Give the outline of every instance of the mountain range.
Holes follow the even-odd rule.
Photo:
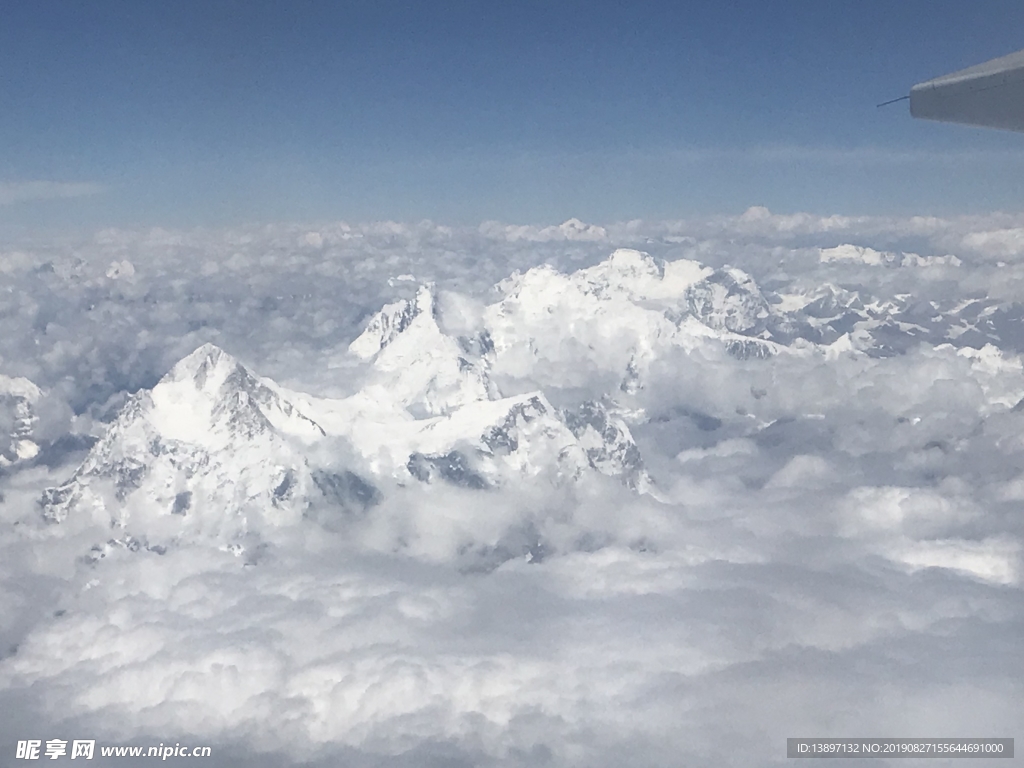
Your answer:
[[[114,537],[93,551],[97,559],[113,546],[163,551],[181,541],[208,540],[253,559],[263,526],[288,526],[309,518],[322,524],[368,513],[397,487],[443,484],[482,494],[501,487],[526,484],[566,487],[614,479],[635,493],[660,497],[632,432],[652,418],[637,404],[652,365],[667,354],[706,354],[757,360],[777,355],[898,354],[918,342],[967,344],[1001,340],[1015,329],[1021,314],[979,299],[944,307],[902,296],[882,301],[831,284],[765,289],[737,268],[714,269],[692,260],[661,261],[637,250],[620,249],[599,264],[567,275],[545,265],[510,276],[495,286],[493,300],[457,317],[433,285],[421,284],[411,296],[387,305],[371,317],[348,351],[361,364],[358,388],[348,397],[331,399],[287,389],[260,375],[219,347],[207,343],[177,363],[153,388],[134,392],[67,481],[41,494],[43,518],[56,524],[81,514],[113,527]],[[0,462],[31,462],[39,450],[31,438],[32,404],[41,394],[28,380],[1,379],[0,400],[9,414]]]

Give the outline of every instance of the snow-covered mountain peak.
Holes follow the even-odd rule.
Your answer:
[[[737,269],[716,270],[694,261],[682,260],[665,263],[637,250],[620,249],[600,264],[566,275],[546,265],[513,275],[497,285],[502,298],[484,311],[484,322],[496,348],[495,371],[503,375],[525,378],[560,387],[583,386],[584,371],[598,370],[630,380],[621,382],[623,392],[637,392],[641,387],[647,364],[672,348],[692,349],[709,344],[724,344],[727,352],[740,357],[766,357],[778,351],[766,342],[771,309],[752,277]]]
[[[151,429],[163,438],[218,449],[240,438],[251,440],[272,432],[303,438],[322,436],[323,430],[285,398],[274,384],[255,375],[233,357],[215,345],[205,344],[173,366],[151,391],[137,397],[133,407],[122,414],[119,421],[126,430],[136,419],[143,419]]]
[[[193,382],[198,390],[215,391],[234,370],[238,365],[238,361],[219,347],[211,343],[205,343],[176,363],[161,380],[160,384],[187,381]]]
[[[712,270],[701,280],[693,284],[686,293],[690,312],[709,327],[747,335],[761,335],[764,331],[771,313],[771,307],[754,280],[749,274],[737,268],[727,266],[720,269]]]
[[[177,363],[151,390],[142,390],[130,396],[103,438],[94,445],[80,467],[67,482],[44,493],[42,500],[44,518],[59,523],[77,508],[107,517],[135,541],[167,542],[195,534],[230,540],[245,531],[245,515],[252,513],[282,520],[294,520],[305,507],[315,479],[304,458],[305,446],[325,437],[325,431],[296,405],[302,398],[249,371],[233,357],[214,345],[204,345]]]
[[[632,302],[653,302],[667,306],[673,306],[683,301],[688,288],[712,274],[714,270],[698,262],[685,259],[665,262],[641,251],[623,248],[615,251],[605,260],[593,266],[568,274],[561,273],[550,265],[540,265],[523,273],[517,272],[497,284],[496,289],[504,302],[517,303],[525,307],[547,307],[559,301],[577,303],[581,301],[592,309],[592,300],[624,300]],[[566,294],[578,294],[580,299],[572,299]]]
[[[433,285],[422,285],[414,298],[389,304],[371,318],[364,331],[348,348],[360,359],[373,361],[367,384],[377,400],[393,404],[419,417],[439,415],[471,402],[489,399],[498,394],[488,378],[488,355],[492,349],[489,337],[483,331],[476,337],[455,338],[442,331]]]
[[[579,271],[576,275],[592,284],[605,284],[626,289],[641,287],[661,280],[664,276],[664,263],[655,259],[648,254],[637,250],[621,248],[616,250],[604,261],[592,267]]]
[[[660,301],[679,299],[690,286],[710,274],[712,270],[697,262],[684,259],[671,262],[666,262],[641,251],[623,248],[615,251],[603,262],[575,273],[572,277],[586,284],[591,291],[595,291],[600,295],[622,294],[635,301],[651,300]]]
[[[363,359],[371,358],[395,341],[402,333],[416,325],[428,331],[435,330],[440,332],[436,321],[434,291],[431,285],[426,284],[420,286],[415,297],[410,300],[402,300],[386,305],[371,318],[362,334],[350,344],[349,351]]]
[[[824,283],[808,296],[812,299],[802,308],[804,313],[809,316],[815,318],[831,317],[845,310],[863,310],[864,306],[858,293],[854,291],[850,291],[831,283]]]

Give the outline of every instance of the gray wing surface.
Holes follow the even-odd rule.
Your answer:
[[[1024,132],[1024,50],[915,85],[910,92],[910,112],[913,117],[932,120]]]

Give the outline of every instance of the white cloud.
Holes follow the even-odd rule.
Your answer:
[[[60,182],[36,180],[36,181],[0,182],[0,205],[8,205],[31,201],[73,198],[98,194],[103,191],[103,187],[98,184],[86,182]]]
[[[947,568],[967,573],[983,580],[1001,584],[1014,585],[1020,582],[1020,542],[999,538],[979,541],[943,540],[917,542],[898,548],[894,554],[895,558],[915,569],[926,568]]]

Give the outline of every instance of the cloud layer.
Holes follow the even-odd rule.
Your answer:
[[[672,222],[446,227],[429,222],[274,226],[228,231],[105,231],[83,242],[6,247],[0,255],[0,374],[27,377],[43,390],[34,405],[40,456],[0,476],[0,710],[21,713],[0,727],[0,750],[23,738],[96,738],[105,743],[200,743],[213,745],[217,765],[782,765],[788,736],[1014,736],[1020,725],[1022,547],[1024,347],[1018,312],[1024,274],[1024,216],[1006,214],[948,219],[823,217],[752,209],[738,217]],[[631,428],[659,494],[642,497],[610,480],[560,491],[526,483],[494,493],[437,485],[392,487],[372,513],[335,527],[312,521],[265,529],[265,554],[255,566],[201,541],[160,553],[114,548],[97,564],[82,556],[109,536],[106,521],[83,514],[46,526],[36,505],[41,489],[65,480],[123,402],[126,392],[149,386],[201,342],[213,342],[283,385],[324,397],[349,396],[369,374],[347,347],[382,304],[413,297],[420,282],[436,283],[440,323],[453,334],[477,328],[499,300],[495,283],[543,264],[567,274],[601,263],[617,247],[636,247],[664,260],[695,259],[718,271],[723,297],[745,272],[774,307],[809,319],[789,340],[795,352],[760,359],[703,347],[665,352],[652,361],[629,402],[639,415]],[[564,403],[606,395],[621,337],[579,315],[535,345],[536,361],[509,357],[495,375],[507,391],[540,386]],[[869,348],[837,319],[891,312],[893,321],[870,331],[885,344]],[[482,564],[465,555],[471,547],[521,548],[525,555]],[[505,317],[527,325],[510,304]]]

